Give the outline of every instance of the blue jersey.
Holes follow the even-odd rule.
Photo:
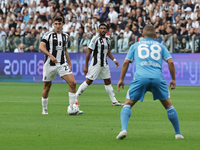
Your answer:
[[[141,78],[163,78],[162,71],[162,59],[166,60],[172,57],[166,47],[162,44],[150,38],[146,38],[136,43],[131,46],[128,53],[127,54],[126,59],[130,60],[132,63],[133,59],[135,62],[136,70],[134,74],[134,78],[138,79]]]

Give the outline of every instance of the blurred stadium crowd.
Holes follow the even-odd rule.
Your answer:
[[[64,21],[63,32],[70,34],[70,40],[68,44],[68,52],[87,52],[87,47],[92,37],[97,33],[99,24],[104,21],[107,25],[108,31],[107,35],[111,38],[111,46],[112,52],[127,52],[131,44],[132,44],[142,39],[143,28],[148,24],[153,25],[156,29],[156,40],[166,46],[171,53],[193,53],[200,52],[200,43],[199,39],[200,35],[200,0],[121,0],[123,1],[117,0],[0,0],[0,52],[39,52],[38,48],[42,36],[47,32],[53,30],[53,26],[52,21],[55,16],[64,16]]]

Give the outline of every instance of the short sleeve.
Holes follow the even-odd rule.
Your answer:
[[[163,45],[162,46],[162,50],[163,58],[166,62],[170,57],[171,59],[171,55],[167,48]]]
[[[135,48],[136,47],[138,46],[135,44],[133,44],[129,49],[128,54],[127,52],[126,59],[127,59],[132,62],[133,62],[134,58]]]
[[[51,34],[49,33],[45,33],[47,34],[44,34],[41,41],[47,44],[49,38]]]
[[[95,48],[95,47],[97,40],[96,38],[93,38],[90,43],[88,47],[89,49],[94,50]]]

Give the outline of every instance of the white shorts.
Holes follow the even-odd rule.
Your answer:
[[[49,62],[48,61],[44,64],[43,69],[43,81],[51,81],[56,78],[56,76],[58,73],[60,77],[63,77],[65,75],[72,74],[72,72],[68,65],[66,64],[68,63],[65,63],[61,65],[59,64],[61,63],[56,63],[56,65],[54,66],[50,66]]]
[[[87,76],[86,74],[86,78],[87,78],[91,80],[95,80],[96,78],[99,79],[107,79],[111,78],[109,66],[107,65],[103,67],[99,66],[99,64],[95,65],[96,66],[91,65],[89,66]]]

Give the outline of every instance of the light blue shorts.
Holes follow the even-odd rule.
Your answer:
[[[148,91],[152,92],[154,100],[158,99],[161,100],[165,100],[169,98],[170,98],[170,94],[166,83],[165,80],[158,78],[140,78],[142,79],[137,79],[133,80],[127,93],[126,98],[132,100],[140,100],[142,102],[144,98],[145,93]]]

